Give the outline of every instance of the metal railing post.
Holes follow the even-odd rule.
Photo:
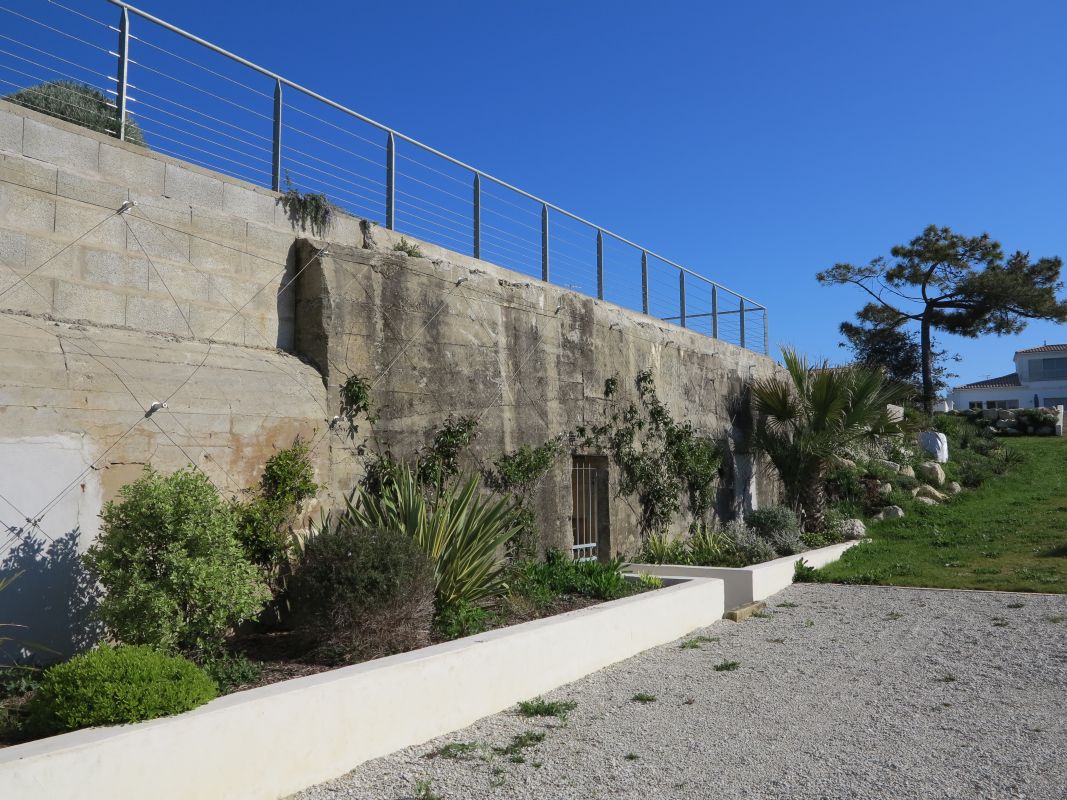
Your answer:
[[[685,281],[685,273],[679,270],[679,292],[680,326],[684,328],[687,327],[686,322],[686,304]]]
[[[745,312],[744,299],[739,299],[740,341],[740,346],[744,349],[746,346]]]
[[[547,204],[543,204],[541,218],[541,237],[542,259],[542,280],[546,282],[550,281],[549,252],[549,209]]]
[[[473,258],[481,258],[481,237],[480,233],[481,223],[481,198],[480,175],[475,173],[473,185]]]
[[[649,310],[648,271],[648,255],[647,251],[642,250],[641,268],[642,280],[642,309],[643,313],[648,314]]]
[[[386,165],[386,201],[385,205],[386,225],[387,229],[395,231],[395,135],[390,131],[387,142]]]
[[[129,34],[129,15],[128,10],[124,6],[121,10],[119,31],[118,54],[117,83],[118,138],[124,142],[126,138],[126,132],[128,97]]]
[[[769,355],[769,336],[768,313],[765,307],[763,310],[763,338],[764,344],[763,351],[765,355]]]
[[[598,229],[596,242],[597,252],[597,299],[604,300],[604,263],[603,240],[603,232]]]
[[[712,287],[712,307],[711,311],[712,325],[712,338],[719,338],[718,329],[718,287],[714,285]]]
[[[281,147],[282,125],[282,85],[280,80],[276,80],[274,96],[273,136],[272,159],[272,189],[280,192],[281,180]]]

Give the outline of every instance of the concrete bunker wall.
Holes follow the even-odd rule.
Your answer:
[[[660,395],[677,415],[714,434],[730,431],[729,403],[746,379],[776,369],[770,359],[422,242],[427,258],[412,258],[391,250],[398,236],[352,217],[339,216],[331,232],[330,255],[316,259],[316,244],[299,238],[275,193],[0,101],[0,443],[7,467],[0,482],[0,576],[25,572],[0,598],[0,621],[28,624],[27,637],[68,651],[84,629],[70,601],[78,582],[77,556],[96,536],[101,506],[148,464],[167,472],[194,462],[227,494],[255,484],[265,458],[299,436],[310,442],[326,506],[351,489],[363,470],[362,456],[328,422],[338,413],[337,383],[353,371],[372,379],[381,418],[370,430],[370,444],[404,457],[416,453],[450,413],[479,415],[481,428],[471,452],[474,466],[523,444],[535,444],[594,419],[602,412],[604,380],[615,373],[627,387],[638,370],[652,368]],[[570,463],[563,458],[539,488],[535,504],[547,546],[570,542]],[[637,501],[614,495],[610,506],[613,553],[636,548]],[[771,483],[755,481],[757,492],[774,493]],[[167,401],[167,408],[145,416],[155,401]],[[125,215],[115,213],[127,200],[137,205]],[[731,473],[746,474],[744,455]],[[724,492],[724,505],[734,503],[733,489]]]

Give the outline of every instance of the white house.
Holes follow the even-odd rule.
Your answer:
[[[999,377],[986,379],[954,388],[950,396],[954,409],[961,410],[971,408],[991,409],[996,408],[1021,408],[1067,406],[1067,344],[1053,344],[1017,351],[1014,356],[1015,371]]]

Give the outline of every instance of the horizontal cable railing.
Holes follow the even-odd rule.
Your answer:
[[[609,230],[437,150],[235,54],[119,0],[101,0],[91,13],[55,0],[0,0],[0,96],[17,93],[23,106],[86,125],[87,109],[103,101],[109,112],[103,131],[203,167],[276,190],[292,187],[325,195],[338,207],[394,230],[650,315],[691,330],[760,352],[767,353],[767,310],[763,305]],[[75,94],[59,100],[41,87],[58,80],[71,84]],[[105,3],[118,8],[116,25],[104,20]]]

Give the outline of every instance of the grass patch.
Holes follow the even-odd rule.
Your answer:
[[[638,755],[632,752],[628,752],[624,757],[625,760],[631,761],[635,761],[639,759]]]
[[[530,701],[523,701],[518,704],[518,713],[524,717],[556,717],[562,721],[566,720],[567,714],[575,709],[578,704],[574,701],[548,701],[538,698]]]
[[[734,671],[740,667],[740,663],[736,661],[724,661],[714,666],[714,670],[719,672]]]
[[[641,692],[636,694],[631,698],[632,702],[644,704],[655,702],[657,698],[653,695],[645,692]]]
[[[783,608],[798,608],[800,604],[789,601],[785,601],[787,602],[778,603],[776,607]]]
[[[415,800],[443,800],[442,796],[435,793],[432,788],[432,782],[429,780],[417,780],[415,784],[414,796]]]
[[[684,641],[679,645],[680,649],[700,649],[703,643],[719,642],[719,637],[698,636]]]
[[[430,759],[437,758],[443,758],[453,760],[468,760],[473,758],[481,746],[476,742],[455,742],[443,746],[426,754],[426,758]]]
[[[505,746],[494,746],[492,751],[498,755],[508,756],[511,761],[515,763],[522,763],[524,759],[522,752],[526,749],[530,748],[542,742],[545,737],[545,733],[538,731],[526,731],[514,736],[509,744]]]
[[[815,571],[815,580],[855,584],[871,584],[1012,591],[1067,592],[1067,549],[1062,545],[1067,532],[1067,472],[1062,467],[1067,454],[1067,440],[1057,437],[1014,439],[1006,446],[1023,455],[1024,461],[940,506],[907,505],[905,518],[870,523],[868,540],[860,547],[848,549],[838,561]]]

